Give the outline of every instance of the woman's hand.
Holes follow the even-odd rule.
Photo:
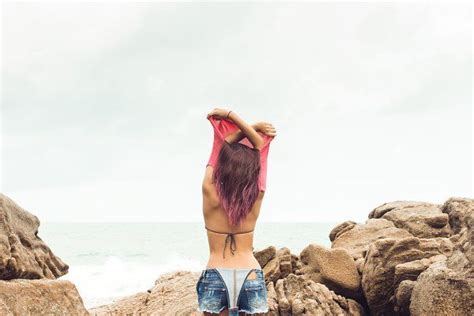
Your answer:
[[[207,114],[207,118],[210,118],[208,117],[212,116],[218,119],[223,119],[227,118],[227,116],[230,111],[230,110],[218,108],[214,108],[211,112]]]
[[[269,136],[276,136],[276,130],[272,124],[268,122],[258,122],[252,125],[252,127],[256,130],[261,132]]]

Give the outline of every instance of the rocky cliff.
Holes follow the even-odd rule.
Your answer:
[[[51,250],[39,236],[40,221],[37,217],[23,209],[5,195],[0,194],[0,315],[89,315],[75,286],[69,281],[56,279],[66,274],[69,267],[59,257],[55,256]]]

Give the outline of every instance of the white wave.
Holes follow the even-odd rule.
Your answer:
[[[76,286],[82,298],[87,309],[96,306],[110,303],[122,297],[135,294],[139,292],[144,292],[153,287],[156,280],[161,275],[168,272],[183,270],[188,271],[198,271],[203,268],[203,264],[197,260],[183,257],[174,254],[168,256],[161,265],[149,263],[137,262],[115,256],[108,256],[103,264],[85,265],[70,265],[69,273],[61,278],[73,282]]]

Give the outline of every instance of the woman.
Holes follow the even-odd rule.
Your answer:
[[[206,267],[202,272],[196,286],[198,296],[199,310],[206,315],[262,315],[268,311],[266,288],[262,269],[253,254],[253,232],[260,210],[265,190],[266,180],[267,157],[270,143],[276,135],[276,131],[272,124],[264,122],[249,125],[233,111],[216,108],[206,116],[214,128],[214,141],[211,155],[206,167],[205,177],[202,184],[203,200],[203,211],[210,251],[210,256]]]

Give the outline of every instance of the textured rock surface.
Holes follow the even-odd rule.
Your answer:
[[[336,293],[343,296],[353,298],[360,298],[360,285],[361,279],[354,261],[352,257],[345,249],[339,248],[329,250],[316,244],[311,244],[302,250],[300,257],[302,267],[298,272],[307,278],[312,280],[317,283],[321,283],[325,285]]]
[[[412,315],[471,315],[474,310],[474,199],[451,198],[442,207],[443,212],[449,215],[449,220],[454,234],[450,239],[455,243],[455,250],[452,256],[445,260],[434,263],[419,276],[413,288],[411,300],[409,308]]]
[[[61,259],[54,255],[50,249],[42,240],[38,235],[39,219],[22,208],[6,196],[0,193],[0,279],[4,280],[17,279],[39,279],[43,278],[54,279],[67,273],[69,267]]]
[[[391,222],[385,219],[369,219],[363,224],[354,224],[356,225],[346,224],[346,229],[341,229],[339,233],[335,232],[335,238],[332,242],[331,248],[344,248],[352,255],[355,260],[363,257],[368,248],[370,243],[381,238],[404,238],[412,236],[410,233],[403,229],[398,228]]]
[[[457,271],[449,267],[449,260],[434,263],[425,271],[420,275],[413,288],[411,300],[409,307],[412,315],[472,315],[474,308],[474,278],[465,274],[464,271]]]
[[[353,228],[357,223],[353,221],[346,221],[336,226],[330,231],[329,238],[331,242],[335,240],[338,236],[349,230]]]
[[[467,258],[471,263],[474,262],[474,232],[473,234],[474,226],[474,199],[456,198],[451,198],[443,205],[442,210],[449,216],[449,220],[454,234],[450,238],[460,251],[464,253]]]
[[[178,315],[201,315],[197,310],[197,301],[196,284],[200,275],[199,272],[185,272],[181,271],[162,275],[155,283],[154,287],[145,292],[121,299],[111,304],[97,307],[88,310],[93,315],[102,316],[109,315]]]
[[[416,283],[416,281],[408,280],[403,280],[399,285],[396,291],[396,306],[395,310],[401,315],[410,315],[409,309],[412,292],[413,288]]]
[[[260,267],[264,267],[268,262],[276,256],[276,248],[273,246],[269,246],[269,247],[262,249],[264,250],[256,251],[254,253],[254,257],[256,258],[259,263]]]
[[[301,268],[301,264],[298,257],[292,254],[288,248],[284,247],[277,250],[275,256],[264,265],[263,268],[264,273],[266,282],[275,282],[279,279],[283,278]]]
[[[19,279],[17,280],[0,281],[0,315],[59,315],[89,315],[83,304],[83,302],[76,288],[71,282],[64,280],[48,280],[50,279],[32,280]]]
[[[472,217],[472,213],[474,209],[474,200],[465,198],[450,198],[443,204],[442,208],[442,212],[448,214],[449,218],[449,222],[453,232],[453,234],[459,234],[464,229],[470,228],[469,227],[469,217]]]
[[[294,274],[290,274],[286,278],[277,280],[275,287],[272,282],[268,287],[269,311],[268,315],[294,316],[301,315],[365,315],[362,307],[356,302],[338,295],[331,291],[324,285]]]
[[[448,237],[451,233],[448,215],[442,212],[440,205],[422,202],[402,201],[397,201],[395,202],[386,203],[376,208],[369,214],[369,218],[382,218],[392,221],[396,227],[405,229],[413,235],[421,238],[444,237]]]
[[[435,238],[425,239],[412,237],[401,239],[391,239],[389,238],[381,239],[371,243],[365,259],[362,276],[362,287],[372,314],[377,315],[387,314],[392,314],[400,309],[397,305],[395,296],[397,292],[398,286],[403,280],[416,280],[419,274],[423,271],[423,267],[429,267],[430,261],[425,262],[420,259],[428,258],[433,262],[449,256],[453,253],[454,246],[448,238]]]

